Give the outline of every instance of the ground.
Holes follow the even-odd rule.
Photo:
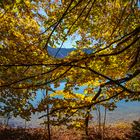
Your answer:
[[[1,125],[0,128],[0,139],[3,140],[48,140],[47,135],[47,130],[46,130],[42,128],[26,128],[28,129],[20,128],[12,128]],[[59,126],[61,127],[53,127],[51,131],[51,136],[52,140],[90,140],[101,140],[100,134],[98,132],[98,126],[90,126],[89,131],[89,137],[86,136],[83,130],[71,129],[67,129],[63,127]],[[128,140],[127,135],[130,135],[131,131],[131,124],[129,123],[121,123],[123,122],[111,125],[107,125],[105,128],[104,136],[104,140]]]

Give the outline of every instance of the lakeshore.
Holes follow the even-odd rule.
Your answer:
[[[107,111],[106,119],[106,123],[109,124],[114,124],[122,122],[125,123],[130,123],[134,120],[138,120],[140,117],[140,102],[126,102],[122,101],[117,104],[117,108],[113,111]],[[44,112],[40,113],[37,113],[31,116],[31,120],[27,122],[26,123],[26,127],[31,128],[39,128],[43,127],[43,125],[39,125],[44,121],[45,118],[39,119],[37,118],[41,116],[46,113]],[[13,117],[9,119],[9,123],[8,124],[12,127],[24,127],[25,125],[25,120],[19,117],[13,118],[15,117]],[[91,122],[92,124],[96,124],[98,120],[97,112],[96,111],[92,112],[95,114],[94,117]],[[0,118],[0,123],[3,124],[4,124],[4,122],[5,118]],[[105,116],[104,115],[104,109],[101,109],[101,117]]]

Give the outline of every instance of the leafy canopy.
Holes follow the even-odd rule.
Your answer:
[[[140,71],[140,18],[139,6],[137,0],[114,0],[116,1],[108,0],[6,0],[8,1],[1,0],[0,3],[0,72],[0,84],[1,102],[3,106],[1,111],[2,113],[11,112],[15,115],[19,115],[26,119],[30,117],[31,113],[40,112],[46,110],[46,105],[51,103],[50,113],[47,115],[54,115],[58,116],[58,120],[52,123],[56,124],[67,121],[74,115],[79,115],[89,121],[91,109],[95,109],[95,105],[100,104],[109,109],[114,108],[116,102],[123,99],[128,100],[139,100],[140,87],[139,83],[140,79],[139,75]],[[58,58],[57,56],[63,45],[68,40],[75,42],[72,47],[76,48],[65,58]],[[51,91],[51,94],[45,96],[36,108],[29,102],[34,99],[39,88],[47,91]],[[59,48],[54,57],[48,54],[48,46],[55,48]],[[62,81],[65,81],[65,86],[63,90],[55,90],[51,88],[50,84],[54,84],[56,88],[59,87]],[[80,94],[75,92],[80,86],[85,86],[84,93]],[[92,50],[92,53],[87,54],[83,50],[86,49]],[[79,125],[83,120],[79,118]],[[59,94],[63,98],[57,98]]]

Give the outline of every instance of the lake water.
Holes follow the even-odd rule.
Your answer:
[[[134,120],[138,120],[140,117],[140,102],[136,101],[130,102],[121,101],[117,103],[117,108],[113,111],[107,111],[107,116],[106,123],[111,124],[111,123],[122,122],[132,122]],[[41,123],[45,120],[43,119],[39,119],[37,118],[45,113],[38,114],[37,112],[34,116],[33,114],[31,120],[32,121],[26,122],[27,127],[41,127],[40,123]],[[15,118],[12,117],[9,121],[9,125],[13,126],[14,127],[18,127],[16,126],[23,127],[25,125],[25,121],[19,117]],[[35,101],[32,103],[35,105],[43,98],[43,94],[45,94],[45,91],[38,90],[37,95]],[[51,85],[52,88],[56,90],[62,90],[64,88],[65,84],[66,83],[61,83],[61,86],[57,88],[54,88],[54,85]],[[97,122],[98,118],[97,111],[92,112],[95,114],[93,120],[95,122]],[[80,87],[80,89],[75,92],[77,92],[82,94],[85,88],[86,87]],[[104,110],[102,107],[101,111],[101,115],[104,116]],[[0,122],[2,123],[4,122],[3,118],[0,118]]]

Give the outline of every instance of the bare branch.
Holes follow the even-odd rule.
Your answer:
[[[74,22],[73,22],[68,31],[64,38],[66,38],[70,32],[72,28],[74,25],[82,15],[84,11],[87,7],[91,1],[92,0],[89,0],[89,1],[80,13],[79,15]],[[61,43],[61,45],[55,55],[55,58],[61,49],[63,45],[65,40]]]
[[[68,6],[62,16],[56,24],[50,34],[44,47],[45,48],[49,47],[48,46],[48,44],[50,40],[52,35],[57,27],[63,19],[68,11],[74,0],[71,0]]]

